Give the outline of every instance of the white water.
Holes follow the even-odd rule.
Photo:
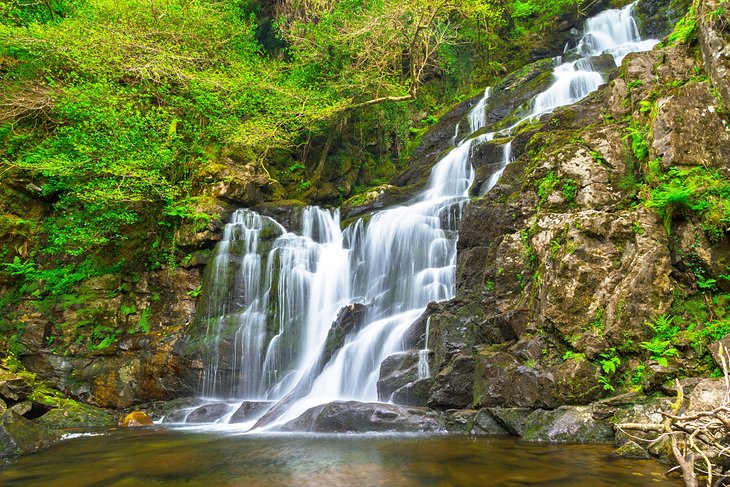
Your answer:
[[[656,41],[641,41],[629,8],[607,11],[586,22],[586,34],[572,53],[583,55],[580,59],[555,66],[553,85],[532,100],[528,116],[499,133],[487,133],[464,140],[435,165],[425,190],[407,205],[376,212],[367,223],[359,220],[340,232],[339,212],[311,207],[303,211],[301,236],[291,233],[272,220],[243,209],[235,213],[217,249],[212,270],[212,289],[208,310],[208,336],[212,346],[203,389],[204,395],[245,400],[280,400],[299,385],[304,391],[275,421],[276,425],[295,418],[308,408],[334,400],[378,401],[376,386],[381,362],[389,355],[406,350],[405,335],[430,302],[451,299],[455,294],[456,231],[475,176],[469,157],[474,147],[498,137],[509,137],[518,125],[580,100],[604,82],[603,75],[594,71],[589,57],[608,52],[618,63],[626,53],[650,48]],[[325,365],[320,363],[328,332],[340,309],[351,302],[369,305],[362,328],[346,337],[345,343]],[[467,116],[472,134],[485,126],[490,88]],[[512,158],[512,142],[505,143],[499,169],[482,188],[484,193],[493,187]],[[219,354],[227,326],[235,330],[230,359]],[[419,360],[419,377],[429,376],[427,341]],[[229,361],[231,373],[223,370]]]

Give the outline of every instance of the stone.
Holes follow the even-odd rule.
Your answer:
[[[377,384],[378,398],[381,401],[389,401],[392,395],[396,390],[416,381],[418,378],[418,371],[419,355],[417,351],[409,351],[396,354],[389,356],[381,363],[379,377]]]
[[[585,406],[563,406],[551,411],[547,411],[539,409],[533,412],[526,420],[522,437],[525,441],[584,443],[601,443],[612,442],[614,438],[613,428],[609,422],[595,419],[592,413],[592,408]]]
[[[509,434],[513,435],[520,436],[524,433],[527,422],[527,418],[531,415],[534,410],[529,408],[513,408],[494,407],[486,409],[499,423]]]
[[[720,28],[712,21],[711,13],[716,11],[720,6],[722,0],[707,0],[700,3],[699,22],[699,34],[700,46],[705,67],[713,83],[718,89],[726,104],[730,99],[730,36],[727,31]]]
[[[428,405],[428,400],[431,388],[433,387],[435,380],[434,378],[424,378],[407,384],[394,391],[391,399],[394,404],[409,406],[424,407]]]
[[[724,359],[726,367],[730,367],[730,335],[729,335],[721,339],[710,344],[708,348],[711,353],[714,360],[718,367],[722,369],[723,365],[723,360],[721,359],[721,355]],[[721,351],[724,350],[724,353]]]
[[[226,403],[212,403],[200,406],[196,408],[188,414],[185,420],[186,423],[211,423],[230,413],[233,407]]]
[[[120,422],[118,426],[125,428],[130,427],[134,427],[149,426],[154,424],[152,418],[148,416],[145,412],[141,411],[136,411],[126,415]]]
[[[696,386],[689,397],[689,402],[687,410],[687,414],[697,413],[705,411],[711,411],[723,405],[727,405],[726,400],[728,392],[726,388],[723,380],[717,379],[705,379]]]
[[[43,425],[52,429],[77,428],[110,428],[117,425],[117,417],[107,410],[71,400],[61,400],[59,406],[53,408],[38,418],[34,420],[35,423]]]
[[[647,459],[651,458],[648,451],[634,441],[628,441],[618,448],[613,451],[610,455],[614,457],[626,458],[631,459]]]
[[[17,414],[21,416],[25,416],[29,412],[31,411],[33,405],[31,401],[26,400],[17,403],[8,408],[13,411]]]
[[[41,425],[36,424],[24,418],[10,409],[0,414],[0,458],[6,458],[24,454],[36,452],[49,447],[60,439],[60,434]]]
[[[473,427],[470,434],[479,436],[484,435],[505,435],[509,434],[508,430],[501,423],[488,409],[480,409],[475,416],[473,422]]]
[[[0,397],[13,402],[23,401],[31,393],[32,389],[20,376],[6,369],[0,368]]]
[[[239,423],[251,421],[259,419],[264,414],[274,405],[274,401],[243,401],[239,408],[234,412],[229,421],[229,423]]]
[[[311,408],[295,419],[281,426],[280,430],[294,432],[305,431],[323,433],[355,433],[378,432],[446,432],[437,414],[424,408],[411,408],[388,404],[374,403],[366,403],[354,401],[336,401]]]
[[[620,425],[626,423],[644,423],[661,424],[664,419],[661,413],[666,413],[671,411],[675,400],[671,398],[662,397],[653,399],[642,398],[631,404],[620,405],[616,410],[612,420],[613,424]],[[656,432],[629,431],[630,437],[619,428],[617,428],[615,436],[615,444],[619,447],[637,438],[649,441],[656,437]]]
[[[461,408],[469,406],[474,402],[474,380],[476,363],[474,357],[463,354],[460,354],[454,358],[452,362],[435,377],[435,382],[431,389],[429,394],[428,405],[435,408]]]
[[[725,157],[730,151],[730,129],[718,112],[721,108],[719,102],[711,93],[711,85],[706,82],[693,82],[684,86],[674,94],[657,101],[657,114],[654,120],[652,151],[654,156],[660,158],[665,169],[675,166],[682,168],[701,166],[726,170]]]

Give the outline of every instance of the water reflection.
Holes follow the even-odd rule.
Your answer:
[[[167,430],[127,430],[91,437],[83,437],[65,441],[53,449],[13,461],[0,471],[0,485],[84,487],[109,486],[245,486],[249,487],[318,486],[383,486],[396,487],[427,486],[592,486],[679,486],[679,481],[665,479],[663,466],[651,461],[633,461],[609,458],[610,446],[524,444],[511,438],[472,439],[468,438],[409,436],[271,436],[198,434]]]

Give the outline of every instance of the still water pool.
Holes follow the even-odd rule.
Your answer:
[[[664,478],[664,467],[652,461],[633,461],[609,458],[611,447],[603,445],[552,445],[523,443],[509,437],[473,438],[427,436],[265,436],[194,433],[164,429],[116,430],[102,435],[69,439],[49,450],[10,462],[0,472],[0,486],[88,486],[244,486],[248,487],[311,486],[444,486],[591,486],[680,486],[679,481]]]

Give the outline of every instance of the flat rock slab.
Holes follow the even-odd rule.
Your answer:
[[[425,408],[405,407],[391,404],[375,403],[367,403],[355,401],[336,401],[311,408],[295,419],[280,427],[282,431],[302,431],[324,433],[357,433],[380,432],[447,432],[442,425],[438,414]]]

